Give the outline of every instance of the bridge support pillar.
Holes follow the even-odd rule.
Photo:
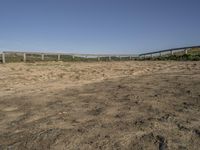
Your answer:
[[[171,50],[170,53],[172,55],[174,55],[173,50]]]
[[[188,49],[185,49],[184,52],[184,54],[188,54]]]
[[[5,63],[6,62],[5,57],[5,53],[2,53],[2,63]]]
[[[23,61],[26,62],[26,53],[23,53]]]
[[[58,54],[58,61],[60,61],[60,54]]]
[[[44,54],[41,54],[41,58],[43,62],[44,59]]]

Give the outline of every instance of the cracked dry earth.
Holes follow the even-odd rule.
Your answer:
[[[125,150],[132,149],[172,150],[176,149],[195,150],[199,149],[200,141],[200,62],[190,62],[134,61],[125,62],[79,62],[74,63],[60,62],[20,63],[0,64],[0,149],[63,149],[121,149]]]

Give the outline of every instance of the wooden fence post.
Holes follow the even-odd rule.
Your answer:
[[[109,56],[109,61],[111,61],[111,56]]]

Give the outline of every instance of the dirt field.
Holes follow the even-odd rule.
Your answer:
[[[140,149],[138,150],[155,149],[164,150],[166,149],[195,150],[199,149],[200,143],[200,62],[188,62],[136,61],[122,62],[94,62],[90,63],[84,62],[69,63],[65,62],[21,63],[0,64],[0,149],[39,149],[43,150],[48,149],[93,149]]]

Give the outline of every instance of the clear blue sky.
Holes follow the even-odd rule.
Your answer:
[[[55,51],[59,51],[81,53],[140,53],[153,50],[194,45],[200,45],[200,0],[0,0],[0,51],[5,50]]]

